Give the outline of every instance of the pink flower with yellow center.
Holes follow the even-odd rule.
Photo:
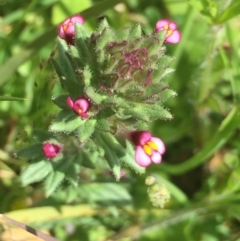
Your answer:
[[[59,25],[58,30],[58,36],[63,39],[69,44],[73,45],[74,43],[75,32],[75,28],[74,27],[75,23],[79,23],[82,24],[84,23],[84,18],[80,15],[75,15],[71,17],[66,19],[66,20]]]
[[[50,158],[50,159],[55,157],[59,154],[60,154],[63,148],[64,147],[60,144],[52,143],[48,142],[44,142],[46,143],[43,143],[42,150],[45,157]]]
[[[83,98],[80,98],[75,101],[72,100],[71,97],[68,97],[67,100],[67,105],[78,115],[83,118],[88,118],[89,116],[90,115],[86,112],[90,109],[91,106],[90,103],[87,99]]]
[[[135,154],[135,160],[139,166],[145,167],[149,166],[152,162],[156,164],[157,164],[161,163],[162,159],[162,155],[164,154],[165,150],[165,146],[162,140],[156,137],[152,137],[151,133],[147,131],[138,131],[130,133],[130,139],[132,142],[136,147]]]
[[[155,32],[166,31],[166,35],[165,40],[166,43],[171,43],[175,44],[179,42],[181,38],[181,34],[177,28],[177,24],[166,19],[161,19],[163,20],[160,20],[156,23]]]

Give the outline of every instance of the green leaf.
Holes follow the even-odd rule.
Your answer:
[[[120,180],[121,173],[120,172],[120,161],[118,157],[114,151],[112,149],[113,146],[115,149],[115,143],[112,144],[114,145],[108,146],[108,144],[104,142],[107,140],[103,140],[103,138],[101,134],[95,132],[94,137],[95,135],[98,145],[99,145],[103,148],[104,152],[104,156],[110,167],[113,170],[116,180]]]
[[[211,140],[207,143],[205,147],[192,157],[182,163],[173,165],[162,163],[161,165],[161,169],[165,172],[170,173],[174,175],[180,175],[198,166],[203,163],[207,160],[223,146],[235,132],[236,130],[239,126],[240,121],[239,108],[235,106],[232,110],[222,122],[222,123],[219,129],[215,134]]]
[[[141,25],[140,24],[136,24],[131,30],[129,34],[129,41],[132,41],[136,39],[137,38],[141,37],[142,33]]]
[[[45,181],[44,188],[46,196],[47,197],[48,197],[53,193],[63,180],[65,176],[66,175],[62,172],[57,171],[50,173],[50,176],[49,174]]]
[[[0,101],[24,101],[27,99],[16,97],[4,96],[0,96]]]
[[[161,95],[161,103],[164,102],[170,98],[172,98],[176,96],[177,94],[174,90],[168,89],[166,89]]]
[[[43,142],[50,139],[51,137],[52,139],[52,135],[50,133],[40,129],[34,129],[33,132],[33,136],[37,138],[36,139],[40,142]]]
[[[109,28],[109,26],[108,22],[106,18],[104,18],[99,24],[97,31],[98,35],[99,34],[106,28]]]
[[[57,116],[56,118],[50,126],[49,129],[52,132],[61,132],[70,133],[74,131],[79,127],[84,124],[86,120],[81,119],[81,117],[77,115],[71,110],[62,110]]]
[[[158,96],[158,98],[161,98],[163,92],[168,88],[168,84],[165,84],[167,83],[160,81],[162,82],[154,83],[152,84],[147,87],[140,97],[143,100],[148,98],[152,99],[154,95]]]
[[[126,155],[122,158],[121,159],[122,163],[126,166],[131,168],[132,169],[137,173],[141,174],[145,173],[145,168],[142,167],[137,164],[134,158],[135,154],[135,151],[133,147],[130,142],[126,140],[126,153],[125,151]]]
[[[21,157],[28,159],[33,159],[42,155],[42,145],[41,143],[37,143],[37,144],[32,145],[28,147],[22,149],[16,152],[16,156]]]
[[[62,159],[58,162],[52,163],[53,171],[48,176],[45,181],[44,188],[47,197],[48,197],[54,192],[57,187],[58,187],[65,177],[68,170],[71,166],[72,165],[75,158],[75,156],[67,156],[66,158]],[[70,174],[71,176],[71,173],[67,173]]]
[[[125,150],[122,146],[112,134],[108,133],[104,133],[100,134],[102,139],[107,146],[116,154],[119,158],[124,156],[125,154]]]
[[[78,54],[80,58],[83,63],[92,63],[92,59],[89,50],[89,45],[88,45],[90,34],[87,30],[85,26],[81,24],[77,23],[75,25],[75,45],[78,51]]]
[[[23,172],[20,178],[20,180],[23,186],[26,186],[32,183],[40,181],[44,179],[52,170],[52,165],[51,165],[50,161],[43,160],[29,165]]]
[[[68,108],[67,101],[67,97],[68,99],[69,95],[60,95],[56,97],[53,97],[52,99],[53,103],[57,105],[59,108],[64,109]]]
[[[149,122],[154,120],[161,119],[172,119],[172,115],[166,110],[161,106],[158,104],[132,104],[129,108],[124,110],[123,113],[126,115],[130,115],[134,118],[138,118],[137,119]]]
[[[100,118],[99,120],[99,117],[95,126],[96,129],[103,132],[109,132],[110,130],[110,126],[108,120],[105,118]]]
[[[215,23],[223,23],[227,21],[240,14],[240,1],[238,0],[233,0],[229,6],[216,18]]]
[[[117,31],[116,30],[116,34],[115,38],[119,41],[128,40],[128,39],[130,32],[131,29],[128,27],[124,27],[126,28],[122,28]]]
[[[79,176],[78,175],[80,171],[80,164],[76,163],[74,163],[74,164],[70,166],[65,174],[66,176],[66,178],[70,183],[72,185],[75,187],[77,187],[79,183],[78,178],[79,180]]]
[[[87,167],[85,168],[95,169],[95,166],[93,162],[94,160],[98,160],[99,159],[99,155],[98,155],[97,151],[91,153],[83,150],[82,153],[82,166]]]
[[[111,28],[107,27],[109,28],[106,28],[102,31],[101,35],[97,38],[96,45],[96,50],[102,50],[107,44],[113,40],[113,34],[114,34]],[[106,22],[106,20],[103,21]]]
[[[86,120],[84,124],[79,127],[77,133],[78,134],[78,138],[81,142],[85,142],[88,138],[90,138],[93,133],[95,129],[96,119],[90,119]]]
[[[86,88],[85,92],[88,97],[97,104],[101,104],[107,97],[104,95],[102,95],[96,92],[93,87],[90,86]]]
[[[70,93],[70,94],[74,96],[78,96],[80,87],[81,87],[77,78],[71,62],[66,54],[66,48],[67,48],[66,44],[64,40],[59,40],[57,45],[58,47],[59,56],[59,60],[60,66],[57,66],[56,72],[57,70],[58,74],[62,74],[62,77],[61,75],[60,79],[62,83],[64,87],[65,86]],[[56,65],[57,64],[53,65],[56,66]]]
[[[65,78],[63,72],[63,70],[62,70],[60,65],[56,60],[52,58],[51,61],[58,76],[62,87],[64,89],[66,89],[65,82]]]
[[[131,197],[124,186],[120,184],[108,183],[100,183],[102,184],[96,183],[93,183],[89,184],[85,184],[80,186],[77,191],[81,197],[89,201],[90,202],[102,202],[107,201],[109,204],[109,201],[121,202],[124,201],[131,201],[132,199]]]

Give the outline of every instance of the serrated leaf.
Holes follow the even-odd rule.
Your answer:
[[[166,89],[161,95],[161,103],[169,99],[170,98],[172,98],[176,96],[177,94],[175,91],[170,89]]]
[[[113,32],[111,28],[105,28],[102,32],[100,36],[97,38],[96,43],[96,50],[102,50],[107,44],[108,43],[112,41],[113,39]]]
[[[117,175],[117,171],[116,170],[119,170],[120,162],[120,161],[118,157],[115,152],[111,149],[111,147],[106,144],[103,140],[100,133],[95,133],[94,135],[96,138],[98,145],[99,145],[103,148],[104,152],[104,156],[109,165],[112,170],[114,169],[116,172],[116,176]],[[119,179],[120,177],[120,172],[119,174]]]
[[[40,129],[34,129],[33,131],[33,135],[39,142],[43,142],[53,137],[52,136],[50,133]]]
[[[37,144],[32,145],[28,147],[22,149],[16,152],[16,156],[21,157],[28,159],[33,159],[42,155],[42,145],[41,143],[37,143]]]
[[[65,84],[66,78],[64,75],[60,65],[56,60],[52,58],[51,61],[56,72],[59,78],[60,82],[61,85],[63,89],[67,89],[66,88]]]
[[[63,180],[65,176],[64,173],[57,171],[50,173],[50,176],[49,174],[45,181],[44,188],[46,196],[47,197],[49,197],[55,190],[60,184]]]
[[[91,63],[92,61],[89,50],[88,41],[89,41],[90,33],[89,33],[84,25],[77,23],[75,25],[75,45],[78,51],[79,56],[82,62],[85,63]]]
[[[101,102],[103,102],[107,97],[105,95],[97,93],[94,89],[94,88],[90,86],[86,88],[85,92],[88,97],[97,104],[101,104]]]
[[[81,119],[81,117],[77,115],[71,110],[62,110],[57,116],[56,118],[50,126],[49,129],[52,132],[61,132],[70,133],[74,131],[79,127],[84,124],[86,120],[85,119]]]
[[[98,118],[97,122],[95,128],[96,126],[96,129],[101,131],[106,132],[110,131],[110,126],[108,120],[104,118],[100,118],[100,119]]]
[[[125,157],[121,158],[122,163],[127,166],[134,170],[137,173],[141,174],[145,173],[145,168],[142,167],[137,164],[134,158],[135,154],[135,151],[133,147],[129,141],[126,141],[126,153]]]
[[[131,29],[128,27],[124,27],[126,28],[118,29],[120,30],[116,31],[116,35],[115,38],[119,41],[128,40],[128,39],[130,32]]]
[[[133,105],[132,103],[131,108],[125,109],[123,113],[126,115],[130,115],[134,118],[138,118],[137,119],[149,122],[154,120],[161,119],[172,119],[172,115],[165,109],[160,105],[158,104],[143,104]]]
[[[98,35],[99,34],[106,28],[109,28],[109,25],[105,17],[99,24],[97,31]]]
[[[53,97],[52,99],[53,103],[57,105],[59,108],[64,109],[68,108],[67,101],[67,97],[68,99],[69,95],[60,95],[56,97]]]
[[[131,30],[129,36],[129,40],[132,41],[133,41],[137,38],[141,37],[142,33],[141,25],[139,24],[135,25]]]
[[[150,85],[146,88],[145,87],[145,92],[143,93],[142,94],[141,98],[142,100],[153,97],[154,95],[158,95],[160,99],[161,94],[168,88],[168,84],[167,84],[164,82],[157,82],[159,83],[154,83]]]
[[[45,160],[43,160],[29,165],[23,172],[20,178],[20,180],[23,186],[26,186],[32,183],[40,181],[44,179],[52,170],[52,166],[50,162]]]
[[[79,127],[77,132],[78,136],[78,139],[82,142],[86,141],[93,133],[95,129],[96,119],[88,119],[84,124]]]
[[[79,180],[78,175],[80,170],[80,166],[79,164],[75,164],[74,162],[74,164],[70,166],[65,174],[66,174],[66,178],[71,184],[72,185],[75,187],[79,186],[78,185],[78,178]]]
[[[44,186],[44,189],[47,197],[51,195],[60,184],[66,176],[66,172],[67,173],[69,168],[73,163],[75,156],[69,156],[65,158],[60,160],[59,162],[52,163],[53,170],[47,178],[46,178]]]
[[[60,67],[59,65],[56,67],[61,69],[59,70],[56,69],[56,71],[60,72],[61,75],[62,73],[62,77],[60,79],[63,85],[64,86],[65,86],[70,93],[71,95],[75,96],[79,95],[79,88],[82,86],[78,84],[80,83],[76,77],[75,72],[71,63],[65,52],[66,51],[65,49],[66,45],[65,41],[59,40],[58,43],[58,49],[59,55]],[[55,64],[54,65],[56,68]]]
[[[100,134],[102,139],[107,146],[119,157],[121,157],[125,155],[125,151],[123,147],[122,146],[112,134],[108,133],[104,133]]]
[[[94,160],[98,159],[98,154],[96,152],[92,153],[91,154],[84,151],[82,153],[83,157],[82,155],[82,166],[87,167],[85,168],[95,169],[95,166],[93,162],[91,161]]]

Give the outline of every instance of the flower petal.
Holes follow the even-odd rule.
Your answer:
[[[84,18],[80,15],[76,15],[72,17],[71,20],[71,21],[73,24],[77,22],[81,24],[85,23],[84,22]]]
[[[84,112],[88,111],[88,110],[90,107],[90,102],[87,100],[83,98],[82,98],[80,99],[79,99],[75,101],[74,106],[78,106],[76,107],[81,108],[82,112]]]
[[[139,138],[138,143],[142,146],[146,144],[151,138],[151,133],[147,131],[143,131],[139,134]]]
[[[162,157],[159,152],[156,152],[156,151],[152,154],[151,158],[152,162],[155,162],[153,163],[157,164],[161,163],[162,159]]]
[[[173,43],[174,44],[179,42],[181,38],[181,35],[179,31],[178,30],[174,30],[172,34],[165,39],[166,42],[169,43]]]
[[[169,24],[169,29],[174,30],[177,28],[177,23],[173,22],[172,22],[170,23]]]
[[[76,35],[75,34],[75,30],[74,25],[68,25],[65,32],[66,34],[67,36],[68,34],[68,37]]]
[[[72,97],[68,97],[67,100],[67,105],[72,109],[74,104],[73,103],[72,99],[70,98]]]
[[[159,20],[156,24],[155,31],[157,32],[163,30],[164,30],[164,26],[167,25],[169,25],[171,22],[170,21],[166,19],[161,19],[163,20]]]
[[[151,137],[151,141],[155,143],[156,144],[158,148],[157,153],[158,151],[161,155],[164,154],[166,149],[164,144],[162,140],[159,138],[155,137]]]
[[[66,36],[65,33],[63,29],[63,25],[59,25],[58,32],[59,37],[63,39],[67,37]]]
[[[151,160],[149,156],[146,154],[141,146],[137,146],[136,148],[135,155],[135,160],[137,163],[139,165],[143,167],[146,167],[150,165],[151,164]]]

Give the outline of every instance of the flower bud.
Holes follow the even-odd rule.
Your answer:
[[[75,32],[75,26],[74,28],[75,23],[78,23],[83,24],[84,22],[84,18],[80,15],[75,15],[73,16],[68,18],[63,22],[59,25],[58,30],[58,36],[63,39],[69,44],[73,45],[74,44]]]
[[[60,154],[63,148],[61,144],[52,143],[48,142],[44,142],[46,143],[43,143],[42,150],[45,157],[50,158],[50,159],[55,157],[59,154]]]

